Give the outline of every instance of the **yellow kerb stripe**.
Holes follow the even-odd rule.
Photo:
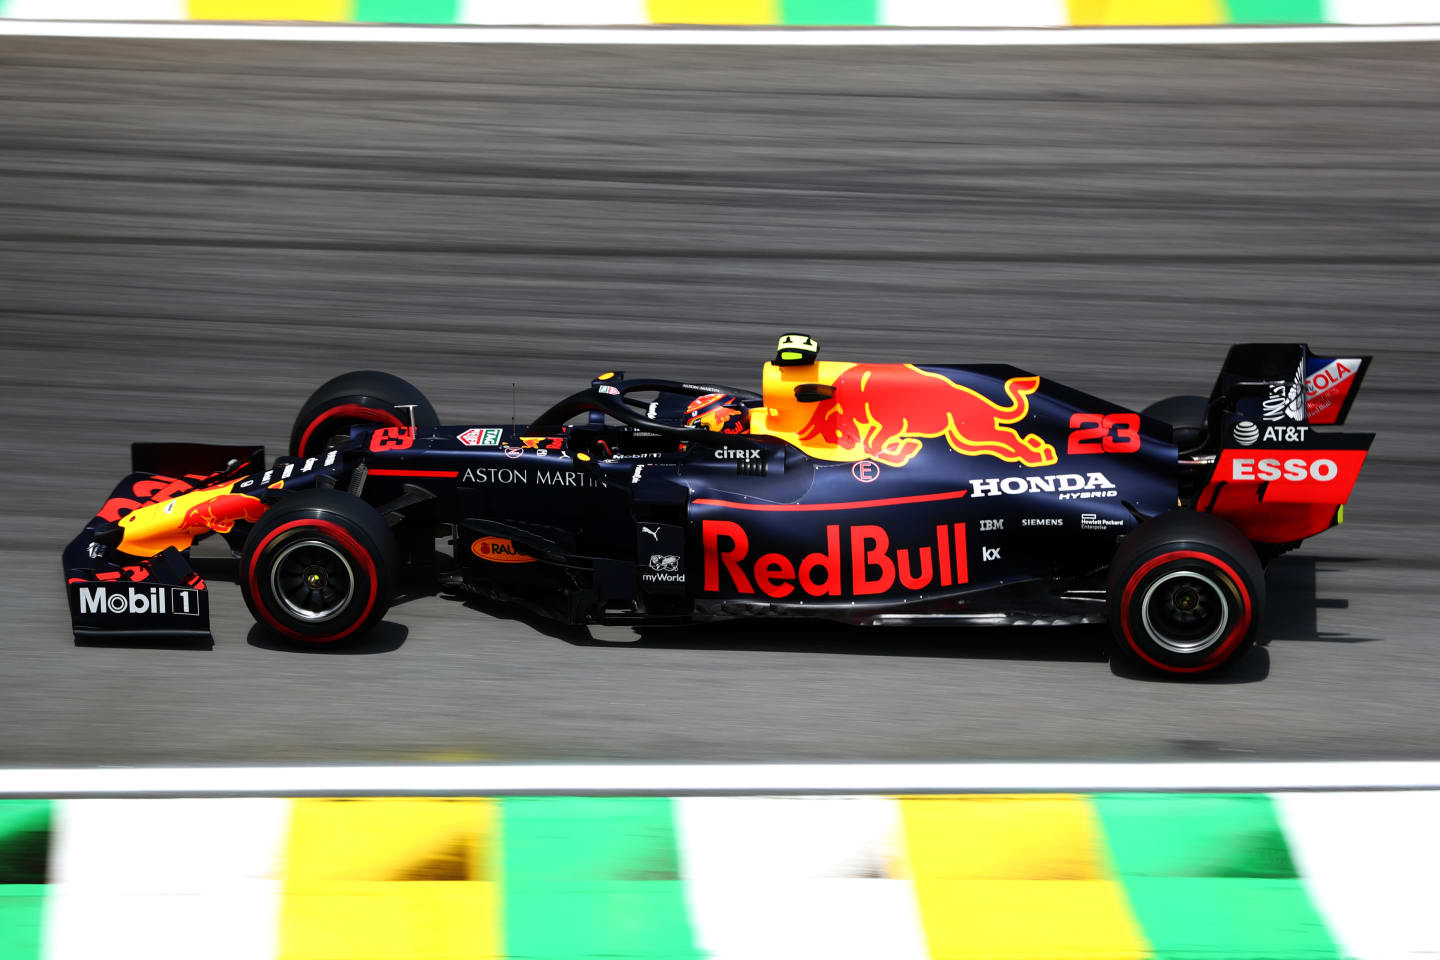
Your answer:
[[[778,0],[648,0],[647,5],[649,20],[654,23],[760,25],[779,24]]]
[[[1109,867],[1101,829],[1088,798],[1067,795],[985,796],[913,797],[900,799],[911,873],[931,955],[936,958],[988,958],[992,960],[1077,960],[1081,958],[1148,958],[1150,949],[1129,907],[1123,886]]]
[[[191,19],[202,20],[261,21],[349,21],[353,18],[354,0],[188,0],[188,14]]]
[[[1076,26],[1189,25],[1223,24],[1228,22],[1227,9],[1222,0],[1068,0],[1070,25]]]
[[[495,801],[475,799],[382,799],[346,800],[306,799],[292,801],[281,912],[279,956],[284,960],[329,960],[340,957],[364,957],[368,960],[409,960],[416,957],[493,958],[502,956],[499,877],[498,813]]]

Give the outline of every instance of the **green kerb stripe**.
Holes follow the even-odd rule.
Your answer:
[[[1322,0],[1227,0],[1229,22],[1237,24],[1310,23],[1315,24],[1324,23],[1326,19]]]
[[[869,26],[878,24],[878,0],[780,0],[781,23],[787,25],[838,25]]]
[[[0,800],[0,960],[34,960],[40,956],[51,827],[51,802],[44,800]]]
[[[356,22],[438,24],[451,24],[457,20],[459,0],[356,0],[353,18]]]
[[[680,872],[672,801],[667,798],[515,798],[502,801],[505,947],[509,957],[573,959],[609,957],[638,957],[689,960],[698,956],[688,917]]]
[[[1157,960],[1198,960],[1202,958],[1283,958],[1287,960],[1330,960],[1341,956],[1298,875],[1270,797],[1263,795],[1127,795],[1096,795],[1095,804],[1105,830],[1114,864]]]

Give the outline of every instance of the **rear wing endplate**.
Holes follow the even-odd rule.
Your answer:
[[[1340,425],[1344,423],[1373,357],[1368,355],[1341,357],[1315,355],[1304,343],[1257,343],[1235,345],[1229,351],[1211,395],[1212,408],[1222,401],[1223,405],[1263,422],[1306,423],[1312,425]]]

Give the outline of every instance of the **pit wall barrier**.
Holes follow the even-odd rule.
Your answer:
[[[1440,790],[1357,792],[733,797],[275,798],[0,800],[0,958],[7,960],[343,958],[732,958],[736,960],[968,958],[1126,958],[1433,958],[1440,950]]]
[[[0,17],[49,20],[230,21],[305,21],[415,24],[540,25],[634,25],[667,24],[825,26],[1026,27],[1270,24],[1377,24],[1440,22],[1440,3],[1435,0],[0,0]]]

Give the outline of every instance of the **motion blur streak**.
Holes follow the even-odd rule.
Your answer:
[[[664,797],[560,798],[517,798],[502,800],[504,857],[505,943],[507,954],[524,957],[611,957],[698,958],[687,908],[678,849],[673,800]]]
[[[1165,955],[1238,956],[1292,955],[1338,959],[1340,954],[1300,875],[1272,798],[1265,795],[1192,796],[1135,794],[1095,797],[1095,811],[1108,843],[1109,857],[1147,938]],[[1187,909],[1185,905],[1201,906],[1200,912]]]
[[[1276,960],[1432,956],[1440,946],[1432,902],[1440,792],[1368,793],[756,797],[61,800],[0,800],[0,954],[5,960],[108,957],[152,960],[305,958],[550,957],[789,960],[799,955],[910,960],[1004,956],[1020,960],[1261,956]]]
[[[918,960],[929,956],[912,883],[906,877],[906,852],[899,804],[888,797],[834,797],[801,798],[727,797],[684,798],[677,801],[686,887],[698,945],[717,960],[747,960],[752,957],[893,958],[897,960]]]
[[[1089,799],[1077,796],[1018,796],[900,799],[917,899],[932,954],[941,957],[1126,957],[1146,955],[1147,944],[1126,901],[1125,890],[1108,865],[1101,833]]]
[[[0,400],[6,412],[0,599],[7,621],[0,684],[0,758],[6,765],[597,760],[770,761],[1440,757],[1434,618],[1437,572],[1435,367],[1440,355],[1440,57],[1430,45],[910,49],[486,47],[10,39],[0,40],[0,324],[6,346]],[[522,419],[609,368],[755,387],[777,333],[811,331],[830,355],[869,362],[1004,361],[1132,406],[1209,387],[1228,344],[1261,338],[1374,351],[1375,370],[1351,427],[1381,433],[1341,528],[1271,566],[1268,641],[1227,682],[1186,687],[1116,676],[1104,661],[1105,630],[779,630],[762,625],[663,635],[572,631],[460,599],[415,598],[356,655],[288,652],[256,632],[238,592],[212,577],[214,649],[73,647],[54,556],[129,462],[130,440],[263,441],[274,454],[308,392],[342,370],[385,367],[421,386],[450,423],[510,422],[512,381]]]
[[[1247,45],[1435,42],[1440,39],[1440,24],[1263,26],[1253,27],[1089,27],[1083,30],[1043,29],[963,28],[890,30],[837,28],[819,31],[748,27],[737,29],[706,27],[702,29],[544,26],[463,27],[271,24],[179,23],[0,20],[0,36],[184,40],[460,44],[820,47],[1025,46]]]
[[[1440,911],[1434,910],[1435,865],[1440,862],[1440,830],[1435,830],[1434,794],[1374,793],[1284,793],[1274,797],[1299,872],[1336,938],[1350,954],[1360,957],[1395,957],[1420,954],[1426,944],[1440,944]],[[1373,877],[1383,874],[1385,882],[1375,885]]]
[[[47,960],[92,960],[97,957],[145,957],[151,960],[191,960],[199,954],[224,960],[274,957],[277,940],[285,832],[291,813],[290,801],[270,798],[240,799],[175,799],[163,801],[96,799],[80,803],[54,802],[51,833],[35,837],[49,853],[48,874],[34,890],[47,894],[31,933],[30,951],[0,952],[8,960],[35,957]],[[0,845],[15,840],[0,836]],[[6,888],[0,885],[0,904]]]
[[[280,927],[280,954],[288,960],[319,960],[336,957],[489,957],[501,955],[497,803],[484,800],[371,799],[367,800],[294,800],[286,848]]]

